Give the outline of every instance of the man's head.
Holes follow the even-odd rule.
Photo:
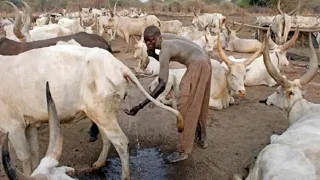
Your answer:
[[[161,40],[162,40],[161,36],[161,32],[159,28],[153,25],[152,26],[148,26],[144,31],[144,40],[147,46],[147,49],[150,50],[155,50],[157,48],[161,49],[160,48]]]

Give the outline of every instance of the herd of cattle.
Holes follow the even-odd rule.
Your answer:
[[[290,127],[282,134],[271,136],[269,145],[262,149],[246,180],[277,179],[281,180],[302,179],[315,180],[320,178],[320,133],[320,106],[303,99],[300,88],[310,82],[318,73],[318,60],[314,46],[318,47],[320,36],[320,19],[315,17],[292,16],[299,7],[287,14],[282,12],[280,0],[278,0],[279,15],[271,17],[257,17],[257,25],[248,25],[242,22],[236,31],[228,26],[227,18],[219,13],[195,13],[191,26],[183,27],[179,20],[161,21],[154,15],[150,15],[135,8],[117,12],[115,3],[113,11],[109,4],[109,9],[82,8],[77,12],[48,13],[42,14],[34,21],[31,7],[23,1],[25,12],[21,11],[11,2],[3,1],[13,7],[15,14],[14,21],[3,17],[0,22],[6,34],[0,41],[0,68],[1,74],[0,101],[0,130],[7,133],[2,144],[2,160],[6,174],[11,179],[58,179],[67,180],[72,178],[65,173],[74,170],[68,167],[57,167],[62,150],[62,137],[59,130],[60,119],[63,124],[81,120],[86,117],[96,123],[101,133],[103,148],[97,161],[93,164],[94,168],[104,167],[111,141],[120,156],[122,167],[122,179],[130,179],[128,145],[128,140],[117,122],[117,117],[121,103],[125,98],[129,80],[134,83],[141,92],[156,105],[171,112],[177,116],[177,126],[179,133],[184,129],[183,120],[177,109],[177,98],[179,94],[179,83],[187,69],[170,69],[168,82],[164,91],[155,101],[142,86],[136,76],[155,76],[154,81],[148,86],[151,92],[157,85],[160,66],[157,60],[148,55],[142,34],[146,27],[152,25],[157,26],[164,33],[173,33],[192,41],[209,54],[213,51],[217,51],[222,61],[211,59],[212,70],[210,100],[209,106],[217,110],[229,107],[234,101],[234,96],[245,96],[246,92],[245,86],[267,85],[271,87],[279,84],[278,89],[263,102],[269,105],[273,105],[286,112]],[[309,32],[310,60],[308,72],[298,79],[290,81],[279,72],[290,63],[286,56],[286,51],[294,45],[302,32]],[[116,36],[123,38],[128,45],[127,51],[131,50],[130,40],[134,38],[135,46],[133,57],[139,61],[134,73],[118,59],[113,56],[114,52],[109,43],[115,40]],[[46,156],[40,162],[37,129],[37,124],[49,122],[50,128],[50,140]],[[22,163],[23,173],[19,172],[11,162],[7,147],[8,138],[17,154],[18,158]],[[259,36],[255,39],[241,39],[237,35],[244,25],[256,28]],[[236,58],[226,55],[224,50],[243,53],[254,53],[248,58]],[[288,41],[289,31],[294,31],[294,35]],[[241,179],[240,175],[235,175],[233,179]],[[93,22],[89,27],[83,24]],[[140,41],[134,36],[141,36]]]

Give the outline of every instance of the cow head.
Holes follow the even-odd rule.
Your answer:
[[[230,41],[237,39],[238,39],[237,35],[236,34],[240,31],[241,31],[244,25],[244,20],[242,15],[242,23],[240,27],[238,29],[234,30],[230,28],[227,24],[226,22],[226,25],[225,25],[228,32],[228,34]]]
[[[271,46],[270,49],[271,50],[270,55],[274,57],[270,57],[272,58],[277,58],[279,66],[288,66],[289,64],[289,62],[286,56],[286,50],[292,47],[295,43],[299,35],[299,28],[297,28],[292,38],[288,41],[282,45],[279,45],[274,42],[270,37],[269,40],[269,45]],[[268,32],[270,33],[269,30]]]
[[[288,80],[285,76],[280,74],[271,62],[269,54],[269,50],[267,40],[270,37],[268,36],[265,37],[265,42],[266,46],[263,53],[263,57],[266,68],[271,77],[280,85],[277,89],[277,91],[268,97],[264,102],[268,105],[272,105],[282,110],[286,111],[288,116],[290,111],[294,104],[301,100],[303,98],[300,88],[310,82],[314,78],[317,73],[318,69],[318,62],[316,53],[312,43],[311,34],[309,34],[310,55],[309,70],[302,76],[298,79],[292,81]]]
[[[263,49],[263,46],[249,58],[243,62],[234,62],[230,61],[222,49],[220,41],[220,36],[218,33],[218,43],[217,41],[218,51],[219,55],[224,62],[225,62],[229,69],[226,71],[226,75],[229,91],[231,95],[232,96],[237,95],[241,96],[245,96],[246,92],[244,84],[244,82],[246,75],[246,67],[250,65],[261,53]]]
[[[273,20],[272,25],[272,30],[275,35],[277,44],[282,44],[285,42],[286,42],[288,35],[292,25],[291,19],[291,15],[293,15],[300,7],[300,0],[296,8],[287,14],[282,11],[280,6],[281,2],[281,0],[278,0],[277,5],[277,9],[279,13],[279,15],[276,15]]]
[[[83,21],[83,19],[81,15],[80,14],[79,21],[80,21],[79,24],[81,28],[81,31],[83,31],[89,34],[93,34],[94,33],[92,28],[96,25],[97,21],[97,18],[96,18],[94,23],[92,25],[88,26],[84,26]]]
[[[149,57],[147,53],[147,47],[143,40],[138,41],[134,36],[135,41],[136,41],[134,54],[134,58],[138,60],[138,65],[136,69],[136,72],[144,72],[147,67],[149,63]],[[151,71],[150,73],[152,73]]]

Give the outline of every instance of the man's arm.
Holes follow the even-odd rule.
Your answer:
[[[159,77],[158,79],[159,83],[156,88],[152,91],[150,95],[154,98],[156,98],[164,91],[166,83],[167,83],[169,72],[169,64],[171,56],[170,54],[170,50],[166,49],[163,49],[160,53],[160,68]],[[136,106],[135,106],[130,110],[124,109],[125,113],[129,115],[134,115],[141,109],[151,101],[148,98],[141,103]]]

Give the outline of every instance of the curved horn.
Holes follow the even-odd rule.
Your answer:
[[[4,138],[1,145],[2,149],[1,151],[2,157],[2,162],[5,172],[9,179],[27,180],[29,180],[32,178],[27,176],[22,173],[12,164],[8,148],[8,134],[7,132],[4,136]]]
[[[46,85],[46,89],[47,105],[49,117],[49,129],[50,127],[49,143],[48,148],[46,153],[46,157],[50,157],[53,158],[58,161],[61,155],[62,151],[63,142],[63,138],[60,132],[60,127],[59,129],[60,121],[58,118],[56,107],[53,99],[52,98],[50,90],[49,84],[47,81]]]
[[[80,22],[80,26],[85,29],[84,25],[83,24],[82,16],[80,14],[79,18]]]
[[[240,31],[241,31],[242,27],[243,29],[244,23],[244,17],[242,15],[242,23],[240,27],[235,31],[236,33]]]
[[[280,3],[281,5],[281,0],[278,0],[277,3],[277,9],[279,13],[280,14],[284,14],[283,11],[282,12],[280,5],[281,7]]]
[[[311,81],[316,75],[318,70],[318,63],[317,56],[315,50],[313,46],[311,35],[311,33],[309,33],[309,38],[310,54],[311,52],[310,56],[309,69],[304,75],[299,78],[301,87],[302,86],[305,85]]]
[[[207,39],[207,35],[208,34],[204,33],[206,43],[207,42],[209,42],[208,37]]]
[[[283,51],[285,51],[293,46],[294,46],[295,43],[299,35],[299,27],[297,27],[293,36],[291,39],[282,45],[281,44],[281,48],[279,48]]]
[[[32,14],[32,10],[30,6],[24,1],[21,2],[24,4],[24,5],[26,9],[27,17],[23,27],[22,30],[23,33],[27,33],[28,35],[31,26]]]
[[[111,17],[114,17],[114,12],[113,12],[111,7],[110,4],[110,0],[108,0],[108,7],[110,11]]]
[[[117,0],[115,3],[113,11],[114,15],[116,15],[116,7],[119,0]]]
[[[271,61],[269,51],[269,45],[268,40],[270,37],[270,29],[269,29],[267,34],[265,35],[264,44],[263,59],[264,63],[266,67],[267,71],[272,78],[279,84],[284,88],[288,88],[290,87],[290,83],[285,77],[281,75],[279,71],[278,72],[276,66],[275,68]]]
[[[225,26],[228,32],[230,33],[232,29],[228,26],[228,23],[226,19],[225,21]],[[219,21],[219,23],[220,23],[220,22]],[[219,25],[220,27],[220,24]]]
[[[51,15],[50,17],[50,13],[48,13],[47,16],[47,18],[45,22],[45,25],[48,25],[50,21]]]
[[[252,63],[257,57],[261,55],[261,54],[264,49],[265,44],[261,44],[261,46],[259,50],[255,52],[252,56],[245,61],[244,60],[244,64],[246,67]]]
[[[15,12],[15,18],[13,32],[18,39],[22,42],[25,42],[25,36],[22,34],[21,29],[22,28],[21,25],[22,24],[21,17],[19,10],[12,2],[7,1],[3,1],[3,2],[8,4],[14,8]]]
[[[218,51],[220,58],[228,65],[226,66],[230,66],[232,63],[228,58],[222,49],[220,39],[220,33],[218,33],[217,45]]]
[[[293,15],[300,7],[301,3],[300,0],[298,2],[298,3],[297,7],[295,9],[288,13],[289,16]]]

